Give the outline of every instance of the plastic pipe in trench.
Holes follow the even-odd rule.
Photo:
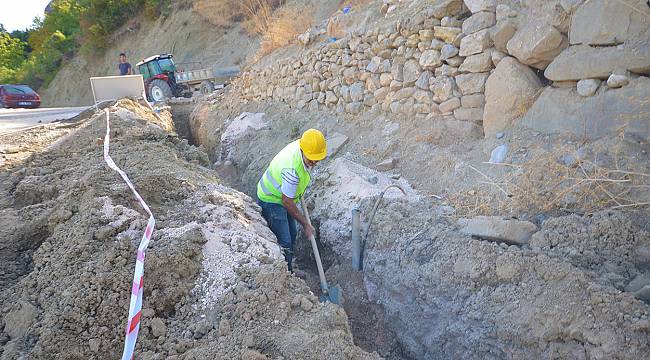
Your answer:
[[[397,188],[406,196],[406,192],[400,185],[394,184],[389,184],[380,194],[374,205],[364,232],[363,238],[361,238],[360,211],[357,205],[352,210],[352,266],[354,270],[360,271],[363,267],[363,255],[367,238],[375,215],[381,201],[387,190],[393,187]]]

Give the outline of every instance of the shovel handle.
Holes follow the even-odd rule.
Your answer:
[[[309,237],[316,262],[320,281],[321,292],[325,295],[329,295],[329,289],[324,273],[320,255],[319,252],[314,235],[313,233]],[[304,215],[308,224],[312,226],[307,208],[303,199],[301,203]]]

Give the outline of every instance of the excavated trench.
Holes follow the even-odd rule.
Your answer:
[[[390,359],[467,358],[610,358],[617,353],[622,358],[647,358],[650,348],[646,332],[650,332],[650,314],[646,305],[619,291],[628,288],[642,298],[649,260],[648,233],[629,223],[627,214],[605,212],[594,217],[574,215],[545,220],[528,246],[510,246],[505,242],[477,240],[462,232],[458,221],[448,216],[449,207],[414,191],[403,177],[398,179],[359,164],[359,158],[340,153],[317,167],[306,202],[319,237],[318,241],[328,282],[340,285],[343,291],[343,304],[356,345]],[[266,110],[265,106],[212,107],[206,105],[196,109],[191,120],[191,129],[197,144],[206,148],[223,182],[253,196],[255,184],[272,157],[303,128],[335,119],[319,113],[290,113]],[[379,194],[391,183],[399,183],[407,193],[388,192],[377,213],[366,247],[363,272],[352,271],[350,257],[350,208],[359,206],[363,225]],[[309,242],[299,237],[295,251],[295,262],[314,294],[320,293],[317,274]],[[223,164],[215,161],[224,154]]]
[[[170,109],[177,134],[182,138],[187,140],[190,145],[196,145],[190,129],[190,117],[195,105],[194,103],[185,103],[181,104],[173,104]]]
[[[382,306],[370,300],[363,281],[363,272],[354,271],[349,260],[339,257],[318,235],[316,239],[329,286],[341,286],[343,303],[341,304],[347,313],[350,327],[354,337],[354,344],[369,352],[375,351],[385,358],[397,360],[401,359],[408,360],[416,358],[406,350],[398,340],[398,336],[387,326],[388,319]],[[318,273],[314,256],[309,240],[300,233],[295,250],[295,260],[298,271],[304,271],[304,279],[315,294],[320,294],[320,287]],[[320,221],[312,219],[317,234],[319,235]]]
[[[399,341],[399,337],[387,326],[388,319],[382,306],[374,302],[370,301],[363,281],[363,272],[353,271],[349,259],[343,259],[329,246],[318,235],[316,239],[328,283],[332,286],[337,285],[341,287],[343,295],[342,307],[345,309],[353,336],[354,344],[369,352],[376,352],[384,358],[391,360],[406,360],[415,359],[414,355],[409,353]],[[319,295],[321,291],[316,263],[310,243],[300,230],[294,252],[296,275],[303,278],[314,294]],[[177,134],[187,140],[189,144],[198,145],[192,135],[190,119],[195,104],[172,104],[171,111]],[[251,187],[236,180],[241,178],[230,173],[221,178],[230,186],[255,198],[255,194],[250,194]],[[319,234],[320,221],[312,216],[313,224]]]

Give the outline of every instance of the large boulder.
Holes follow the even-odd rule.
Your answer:
[[[650,78],[641,77],[631,80],[629,85],[619,89],[609,89],[590,97],[583,97],[578,94],[575,88],[559,88],[547,87],[528,111],[521,121],[522,125],[545,134],[564,133],[569,133],[583,138],[594,139],[621,131],[625,132],[626,137],[635,138],[646,142],[650,136],[650,121],[647,116],[650,112]]]
[[[527,66],[522,64],[512,57],[507,57],[500,61],[495,71],[491,74],[486,83],[485,96],[486,103],[484,113],[483,124],[485,136],[488,137],[505,130],[511,126],[514,120],[524,115],[526,111],[534,101],[542,86],[541,82],[534,72]]]
[[[385,203],[397,199],[403,199],[413,202],[421,201],[421,197],[404,178],[395,181],[385,174],[356,163],[344,158],[338,157],[331,162],[311,180],[316,184],[329,184],[325,186],[314,186],[311,199],[318,199],[312,212],[313,217],[321,220],[318,230],[321,239],[339,256],[347,257],[351,252],[351,214],[350,209],[358,205],[361,200],[378,196],[389,184],[399,184],[407,194],[405,195],[397,189],[392,189],[386,192],[384,198]]]
[[[540,21],[532,20],[527,23],[517,31],[513,37],[508,41],[507,46],[508,53],[516,58],[523,63],[544,70],[551,62],[559,54],[568,46],[568,39],[554,27]]]
[[[613,45],[622,43],[639,36],[650,26],[650,9],[644,0],[592,0],[584,3],[578,8],[572,18],[571,29],[569,33],[570,44],[603,45]]]
[[[573,81],[590,78],[606,79],[616,70],[621,69],[625,69],[638,74],[650,74],[650,44],[646,40],[637,44],[624,45],[615,47],[593,47],[586,45],[582,45],[572,46],[563,51],[545,70],[545,77],[553,81]]]

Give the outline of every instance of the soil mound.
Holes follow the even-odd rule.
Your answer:
[[[248,196],[222,185],[208,166],[207,155],[174,135],[172,117],[165,111],[155,114],[130,100],[122,100],[110,108],[111,130],[111,157],[129,176],[156,216],[157,226],[146,258],[143,315],[136,352],[141,359],[245,358],[364,359],[377,358],[354,347],[344,311],[338,307],[320,304],[304,283],[287,272],[274,237],[263,222],[258,208]],[[105,130],[105,114],[101,112],[79,121],[76,129],[53,146],[0,173],[0,264],[0,300],[3,316],[0,321],[0,359],[96,359],[119,358],[122,350],[135,253],[146,222],[146,217],[122,180],[103,163],[102,140]]]

